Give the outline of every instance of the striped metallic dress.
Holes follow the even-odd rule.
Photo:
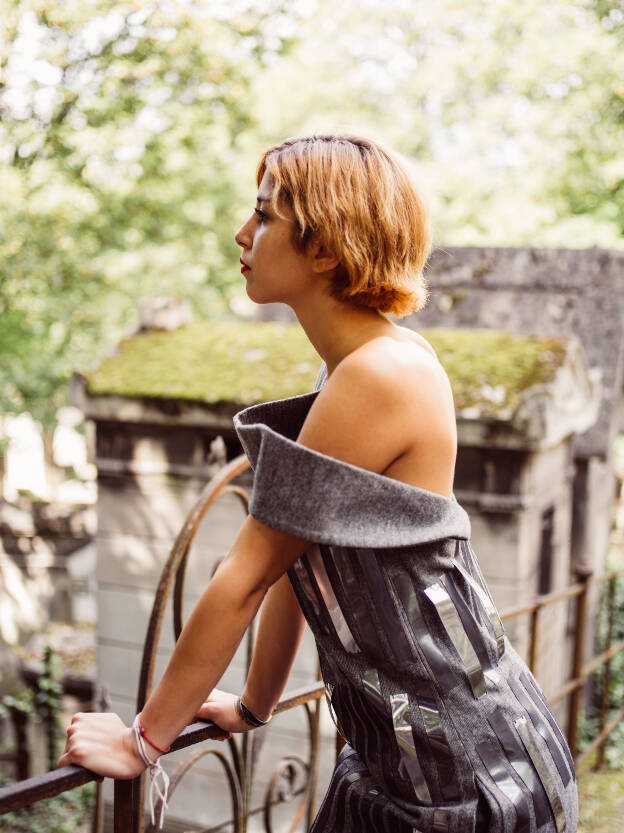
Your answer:
[[[235,416],[235,427],[255,472],[251,514],[266,525],[315,543],[289,570],[289,576],[317,644],[330,708],[346,740],[311,833],[564,833],[577,830],[577,793],[573,763],[566,741],[531,673],[509,643],[469,542],[469,517],[456,501],[334,459],[301,446],[295,441],[317,392],[247,408]]]

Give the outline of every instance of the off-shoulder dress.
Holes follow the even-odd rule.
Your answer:
[[[295,442],[317,392],[249,407],[235,416],[235,427],[256,474],[250,514],[268,526],[314,542],[289,571],[289,577],[317,643],[328,702],[347,740],[310,833],[563,833],[577,830],[577,794],[573,762],[566,741],[535,679],[509,643],[469,542],[471,522],[457,501],[322,455]]]

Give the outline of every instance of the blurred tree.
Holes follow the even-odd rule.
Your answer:
[[[136,298],[146,294],[177,294],[192,297],[202,313],[223,314],[232,281],[240,281],[232,236],[239,204],[240,137],[254,123],[249,81],[262,66],[287,47],[297,4],[268,0],[259,10],[244,0],[225,4],[210,1],[114,2],[107,0],[3,0],[3,35],[0,50],[0,356],[0,411],[28,411],[48,423],[65,396],[69,372],[116,342],[136,316]]]
[[[358,130],[388,143],[415,160],[430,197],[437,242],[460,245],[624,246],[624,173],[621,150],[624,145],[624,0],[438,0],[341,0],[165,0],[158,2],[99,0],[3,0],[5,32],[0,45],[0,355],[0,411],[30,409],[39,417],[49,415],[62,399],[69,371],[116,342],[134,318],[137,297],[160,292],[190,296],[202,315],[222,315],[240,286],[232,233],[254,191],[253,166],[259,152],[284,136],[337,128]]]
[[[568,247],[624,247],[624,95],[623,0],[438,0],[390,0],[382,5],[372,0],[321,0],[317,13],[299,26],[297,46],[258,77],[258,97],[266,102],[265,117],[259,121],[260,145],[287,134],[345,128],[373,135],[414,159],[431,198],[436,241],[451,245],[538,245]]]
[[[586,84],[577,84],[577,98],[581,98],[585,86],[583,106],[577,108],[576,118],[570,122],[566,137],[564,162],[560,169],[552,171],[548,179],[549,193],[557,203],[561,214],[569,214],[575,219],[592,217],[602,224],[617,229],[621,238],[624,238],[624,90],[624,0],[589,0],[588,5],[601,29],[600,54],[587,55],[587,63],[581,68],[581,76],[585,81],[589,75],[593,81],[590,94]]]

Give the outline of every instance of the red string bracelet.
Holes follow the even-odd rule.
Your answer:
[[[147,735],[144,728],[141,723],[138,714],[137,717],[137,724],[141,735],[149,745],[162,754],[168,754],[171,748],[170,746],[165,749],[160,747],[151,740]]]

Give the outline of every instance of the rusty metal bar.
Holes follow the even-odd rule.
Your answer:
[[[585,575],[580,576],[582,583],[583,590],[578,596],[577,607],[576,626],[572,664],[571,676],[574,681],[582,677],[584,654],[587,608],[588,582],[592,573],[588,571]],[[578,715],[581,703],[582,686],[577,685],[570,695],[567,729],[568,742],[573,759],[577,757],[578,723]]]
[[[606,573],[596,577],[592,577],[585,581],[571,585],[563,590],[537,597],[534,601],[513,607],[506,610],[501,613],[501,619],[505,622],[523,615],[531,614],[539,607],[545,607],[557,602],[565,600],[581,595],[584,591],[585,587],[596,586],[623,575],[624,570],[619,570]]]
[[[614,644],[607,650],[593,658],[590,662],[585,665],[580,676],[587,676],[597,669],[601,665],[610,661],[613,657],[624,649],[624,640],[621,640]]]
[[[599,666],[612,658],[617,654],[624,650],[624,639],[612,645],[610,649],[595,657],[588,663],[583,668],[579,677],[568,681],[565,685],[549,698],[549,702],[554,705],[563,699],[584,684],[588,676],[596,670]]]
[[[18,809],[43,799],[52,797],[90,782],[98,780],[99,776],[87,769],[77,766],[67,766],[12,784],[0,789],[0,814]],[[221,734],[221,730],[211,723],[200,721],[187,726],[172,744],[172,751],[186,747]],[[124,833],[129,833],[128,828]]]
[[[611,676],[611,656],[607,656],[604,666],[602,683],[601,702],[600,729],[599,737],[603,734],[607,720],[607,716],[609,701],[609,691]],[[607,631],[605,643],[605,652],[609,654],[612,644],[614,624],[614,607],[616,583],[615,576],[609,580],[607,603]],[[604,744],[601,743],[598,750],[595,769],[599,768],[604,762]]]
[[[185,571],[185,561],[188,550],[201,523],[209,509],[228,488],[232,479],[249,468],[249,463],[245,455],[240,455],[224,466],[204,487],[179,532],[161,573],[148,624],[140,672],[137,699],[137,712],[141,711],[151,693],[156,659],[156,648],[159,642],[166,605],[175,579],[182,565],[182,577]],[[145,785],[145,774],[140,778],[140,788],[134,792],[134,816],[140,819],[137,833],[143,833],[143,809]],[[181,626],[181,598],[179,595],[177,603],[174,597],[174,632],[177,640]]]
[[[277,714],[303,704],[311,700],[323,699],[325,692],[324,682],[320,681],[294,690],[286,695],[276,706],[273,713]]]
[[[52,797],[92,781],[98,780],[98,776],[94,773],[79,766],[69,766],[58,769],[0,788],[0,814],[19,809],[43,799]]]
[[[134,822],[135,815],[133,812],[133,798],[134,794],[139,788],[138,779],[132,780],[115,780],[114,785],[114,822],[113,827],[114,833],[136,833],[137,826]]]
[[[317,764],[320,752],[320,731],[321,701],[320,698],[315,700],[313,707],[306,706],[309,721],[310,733],[311,752],[310,756],[311,764],[306,793],[307,806],[306,823],[306,829],[310,829],[316,815],[315,797],[317,788],[318,778],[318,768]]]
[[[176,539],[168,559],[162,571],[147,629],[143,659],[141,667],[137,699],[137,710],[141,711],[151,693],[155,660],[155,651],[151,649],[158,643],[166,604],[171,591],[172,580],[204,516],[227,486],[231,479],[249,468],[249,463],[243,454],[230,462],[219,471],[204,488],[188,516]]]
[[[583,685],[586,678],[580,677],[569,681],[552,696],[548,698],[551,705],[554,705],[564,699],[577,689]]]
[[[576,758],[576,765],[580,767],[591,754],[599,747],[602,749],[606,740],[611,733],[624,719],[624,705],[606,725],[599,735],[584,749],[583,753]]]
[[[584,590],[585,583],[578,583],[563,590],[540,596],[531,603],[520,605],[502,612],[500,617],[504,621],[508,621],[519,616],[533,613],[536,609],[545,607],[557,602],[569,599],[582,594]]]
[[[534,675],[536,673],[538,638],[539,612],[542,606],[538,604],[532,612],[531,615],[530,636],[529,655],[528,665],[531,671]]]
[[[29,778],[30,774],[30,757],[27,738],[27,726],[29,718],[29,714],[17,708],[12,707],[8,707],[9,718],[13,727],[15,746],[13,751],[5,752],[0,754],[0,761],[10,762],[15,766],[16,780],[21,781]]]

